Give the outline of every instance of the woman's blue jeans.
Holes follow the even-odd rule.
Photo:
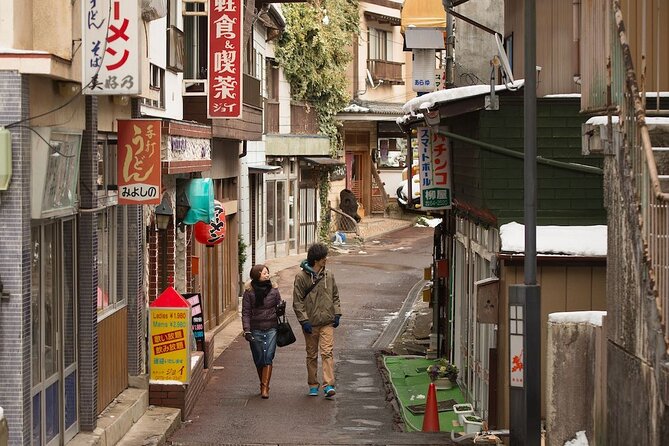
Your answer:
[[[256,367],[262,367],[266,365],[272,365],[276,349],[276,338],[277,332],[276,328],[271,328],[267,330],[252,330],[251,332],[254,340],[250,342],[250,346],[254,362]]]

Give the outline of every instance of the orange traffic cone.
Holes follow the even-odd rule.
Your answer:
[[[440,428],[438,412],[436,392],[436,388],[434,383],[430,383],[427,397],[426,408],[423,421],[422,430],[424,432],[440,432]]]

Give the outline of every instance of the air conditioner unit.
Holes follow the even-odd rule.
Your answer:
[[[147,22],[162,18],[167,15],[167,0],[141,0],[141,11],[142,19]]]

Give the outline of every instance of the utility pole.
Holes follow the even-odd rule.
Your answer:
[[[540,288],[536,281],[536,215],[537,203],[536,94],[536,0],[525,0],[524,16],[525,40],[524,57],[525,61],[524,108],[524,225],[525,232],[524,284],[509,286],[509,332],[511,356],[510,373],[510,426],[511,444],[527,446],[539,446],[541,439],[541,299]]]

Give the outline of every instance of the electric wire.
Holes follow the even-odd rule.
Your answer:
[[[80,87],[76,94],[74,95],[64,103],[57,107],[51,110],[10,123],[4,126],[6,128],[16,127],[20,124],[49,115],[66,107],[81,95],[82,91],[90,86],[94,79],[96,79],[103,65],[106,54],[108,34],[109,32],[109,27],[107,27],[107,33],[104,40],[104,44],[102,50],[102,55],[99,66],[89,82],[85,85]],[[111,15],[112,3],[110,2],[108,10],[108,14],[102,23],[108,22]],[[82,46],[82,42],[77,49]],[[83,63],[83,53],[82,55],[82,65]],[[72,56],[76,53],[76,49]]]

